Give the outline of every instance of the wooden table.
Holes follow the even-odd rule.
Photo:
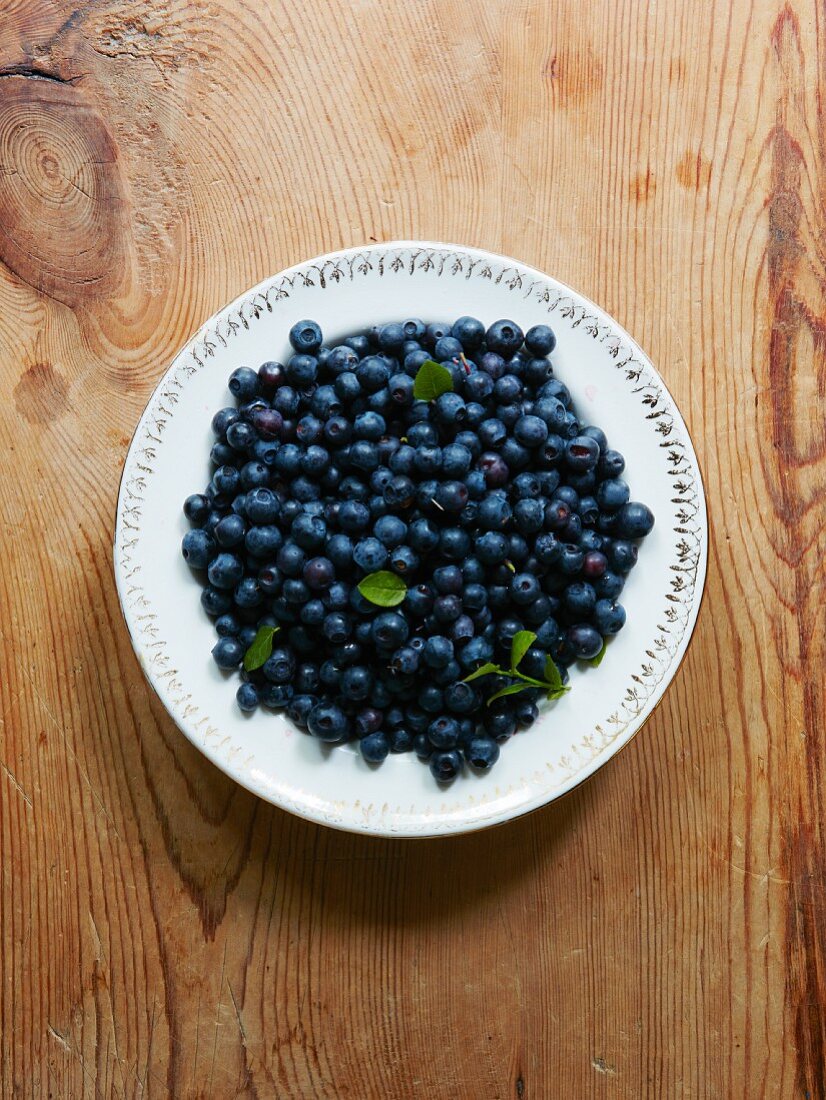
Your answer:
[[[3,378],[0,595],[0,1091],[3,1097],[133,1096],[517,1099],[826,1097],[824,786],[824,413],[826,317],[824,81],[826,8],[799,0],[552,2],[540,0],[305,0],[6,0],[0,22],[0,352]],[[655,717],[627,750],[572,796],[511,826],[453,841],[384,842],[322,830],[263,804],[225,779],[182,738],[144,682],[120,615],[110,563],[116,491],[128,440],[150,391],[180,345],[215,309],[267,274],[329,248],[403,237],[455,241],[503,251],[557,275],[611,311],[652,355],[689,422],[706,480],[712,534],[707,598],[689,655]]]

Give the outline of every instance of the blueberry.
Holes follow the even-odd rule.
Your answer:
[[[472,462],[476,460],[481,455],[482,449],[478,434],[478,429],[474,431],[467,429],[456,433],[454,441],[455,445],[463,447],[470,453]],[[450,445],[443,450],[443,469],[446,474],[450,475],[452,471],[444,466],[444,451],[448,450]],[[471,473],[469,477],[474,476]]]
[[[556,338],[552,329],[546,325],[540,324],[530,328],[525,335],[524,341],[527,348],[533,355],[546,356],[552,353],[556,345]]]
[[[441,362],[458,358],[464,351],[462,343],[457,339],[452,336],[445,336],[436,341],[434,348],[434,355],[437,360]]]
[[[182,541],[182,555],[187,564],[193,568],[202,569],[207,567],[217,552],[216,540],[204,530],[196,529],[187,532]]]
[[[326,639],[334,644],[342,644],[348,639],[352,631],[352,622],[349,616],[343,612],[335,611],[326,615],[322,625],[322,633]]]
[[[238,639],[234,637],[226,636],[220,638],[212,650],[212,656],[219,668],[226,670],[234,669],[241,663],[245,651]]]
[[[240,367],[233,371],[229,378],[228,387],[235,398],[241,401],[247,401],[258,395],[259,385],[258,373],[250,368],[246,367]]]
[[[499,454],[492,452],[484,452],[477,461],[477,467],[484,474],[487,487],[492,488],[503,487],[509,480],[510,472],[508,467]]]
[[[408,589],[403,605],[404,609],[415,618],[423,618],[431,612],[434,598],[431,589],[426,585],[418,585]]]
[[[516,731],[516,721],[514,715],[509,711],[492,709],[482,716],[482,724],[487,734],[495,741],[501,743],[509,739]]]
[[[302,572],[303,579],[309,589],[316,591],[328,588],[335,577],[335,569],[332,562],[324,556],[317,556],[306,562]]]
[[[602,452],[597,468],[600,475],[605,478],[615,478],[620,476],[623,472],[625,468],[625,460],[621,453],[615,450],[607,449]]]
[[[231,548],[243,542],[246,532],[246,524],[242,517],[234,513],[230,514],[222,518],[215,528],[214,538],[222,548]]]
[[[253,711],[259,706],[259,692],[255,685],[246,681],[238,687],[236,694],[237,706],[244,712],[248,713]]]
[[[459,727],[457,721],[452,717],[441,715],[431,722],[427,731],[429,740],[435,749],[451,749],[456,746],[459,736]]]
[[[212,585],[208,585],[202,589],[200,600],[202,607],[207,614],[211,616],[220,616],[230,611],[232,606],[232,600],[229,593]]]
[[[563,606],[570,616],[576,621],[588,619],[592,615],[596,602],[596,594],[592,586],[586,582],[578,581],[569,585],[565,590],[562,597]]]
[[[608,570],[595,582],[595,589],[599,598],[615,599],[621,592],[624,586],[625,581],[624,577],[612,571]]]
[[[445,323],[431,323],[426,326],[425,335],[419,338],[426,347],[432,348],[439,339],[449,334],[451,326]]]
[[[644,504],[634,501],[623,504],[619,510],[617,522],[616,533],[625,539],[635,539],[644,537],[651,531],[654,525],[654,516],[650,509]]]
[[[287,602],[294,605],[301,605],[307,602],[310,598],[310,589],[303,580],[291,578],[284,581],[282,588],[282,593]]]
[[[346,739],[350,731],[350,724],[346,715],[338,706],[327,703],[319,703],[310,712],[308,718],[308,729],[312,735],[324,741],[334,743]]]
[[[434,669],[443,668],[454,658],[454,645],[447,637],[436,635],[426,640],[423,652],[423,657],[426,664]]]
[[[283,537],[279,527],[272,525],[256,525],[248,529],[244,541],[245,549],[255,558],[266,559],[272,557],[280,550],[283,542]]]
[[[221,552],[210,563],[208,569],[209,582],[216,588],[226,590],[234,588],[242,578],[244,571],[243,563],[237,555],[227,552]]]
[[[294,696],[294,689],[292,685],[287,683],[277,684],[266,681],[260,688],[260,700],[263,705],[273,709],[283,709],[289,706]]]
[[[464,747],[463,751],[466,760],[469,765],[478,771],[485,772],[490,770],[496,763],[500,754],[500,747],[492,737],[472,736]]]
[[[411,751],[413,749],[414,735],[413,731],[402,727],[398,727],[388,732],[388,740],[391,753],[402,753]]]
[[[355,373],[349,372],[344,372],[336,377],[334,384],[334,389],[337,396],[345,403],[350,404],[356,401],[361,393],[361,386]]]
[[[498,564],[506,560],[508,549],[508,540],[501,532],[489,531],[476,538],[475,547],[476,556],[485,565],[489,566]]]
[[[372,686],[373,676],[369,669],[364,666],[357,665],[343,669],[340,680],[340,689],[343,696],[349,700],[362,701],[368,698]]]
[[[540,446],[545,442],[548,436],[548,426],[544,420],[538,416],[530,415],[519,418],[514,427],[514,435],[517,441],[524,446],[532,448]]]
[[[391,401],[394,405],[402,407],[410,406],[413,402],[414,381],[411,377],[405,374],[395,374],[389,380],[387,388],[389,392]]]
[[[227,430],[227,442],[234,451],[243,452],[253,445],[256,439],[256,434],[254,428],[248,423],[244,421],[237,421],[229,426]]]
[[[318,363],[316,358],[309,354],[298,353],[292,356],[287,363],[287,377],[290,383],[299,390],[306,390],[316,381],[318,370]]]
[[[425,350],[415,350],[406,354],[403,361],[404,372],[410,377],[414,378],[423,363],[431,359],[431,354]]]
[[[433,748],[425,732],[420,731],[413,737],[413,750],[416,754],[419,760],[428,761],[433,752]]]
[[[519,378],[511,374],[506,374],[495,383],[494,390],[494,396],[500,408],[511,407],[518,408],[515,403],[521,398],[523,386]]]
[[[536,721],[539,716],[539,706],[526,698],[519,697],[517,701],[515,710],[516,722],[520,729],[529,729]]]
[[[345,344],[341,344],[331,349],[326,361],[326,365],[329,372],[335,375],[339,375],[345,372],[353,371],[357,365],[359,360],[358,354],[350,347]]]
[[[461,758],[457,750],[453,749],[448,751],[438,751],[433,753],[429,761],[430,771],[436,780],[443,783],[448,783],[454,780],[461,768]]]
[[[559,627],[556,621],[553,617],[548,617],[536,629],[537,637],[536,644],[542,649],[547,651],[551,650],[558,640],[560,635]]]
[[[603,640],[598,630],[588,624],[580,623],[569,628],[565,639],[570,645],[577,659],[590,659],[596,656],[602,648]]]
[[[441,470],[445,477],[452,478],[462,478],[469,472],[473,458],[470,449],[459,443],[452,443],[443,448],[441,454]]]
[[[402,324],[396,323],[389,323],[381,326],[378,333],[378,345],[381,350],[392,353],[400,349],[407,338]]]
[[[532,499],[521,499],[516,502],[513,512],[515,524],[520,533],[527,536],[535,535],[542,531],[544,523],[544,516],[545,510],[541,500],[534,498]]]
[[[369,356],[361,360],[355,370],[355,374],[361,388],[368,394],[377,392],[386,386],[390,376],[390,369],[384,360],[376,356]]]
[[[415,572],[419,565],[419,556],[408,546],[400,546],[390,552],[388,565],[391,570],[401,576],[406,576]]]
[[[214,433],[219,440],[225,440],[226,431],[231,424],[241,419],[241,415],[237,408],[233,407],[226,407],[215,413],[212,419],[211,426]]]
[[[233,463],[237,461],[239,457],[238,453],[230,446],[226,443],[220,442],[216,442],[211,449],[210,454],[210,460],[216,466],[220,466]]]
[[[616,539],[607,549],[606,554],[610,566],[615,573],[626,574],[635,566],[638,555],[638,549],[635,543],[620,539]]]
[[[413,466],[416,473],[424,478],[431,477],[441,471],[442,461],[442,452],[440,447],[430,444],[424,444],[417,447],[414,452]]]
[[[571,507],[565,500],[555,499],[548,503],[544,510],[544,526],[549,531],[560,531],[566,526],[570,519],[571,515]]]
[[[296,517],[292,524],[291,531],[291,537],[295,544],[307,551],[316,551],[322,549],[327,537],[327,526],[323,519],[318,516],[302,513]]]
[[[459,393],[449,392],[439,396],[433,404],[433,415],[437,422],[448,427],[456,429],[460,428],[468,418],[467,405]]]
[[[380,570],[385,566],[387,559],[387,551],[383,544],[375,537],[367,537],[356,543],[353,552],[353,559],[357,565],[367,573],[371,573]]]
[[[404,646],[396,651],[393,656],[391,666],[397,671],[405,675],[411,675],[418,670],[420,662],[420,655],[416,650],[408,646]]]
[[[434,499],[441,509],[445,512],[451,513],[460,512],[468,502],[468,493],[466,485],[460,481],[446,481],[439,485]]]
[[[515,322],[503,319],[495,322],[489,327],[486,333],[486,345],[489,351],[493,351],[507,358],[513,355],[522,345],[524,338],[523,332]]]
[[[580,547],[571,543],[561,543],[558,561],[558,567],[561,573],[568,575],[574,575],[578,573],[582,566],[584,558],[584,553]]]
[[[567,441],[565,448],[565,460],[570,470],[577,472],[586,472],[595,468],[599,457],[599,445],[591,436],[577,435]]]
[[[385,486],[383,494],[387,504],[393,508],[409,508],[416,495],[416,487],[406,474],[395,474]]]
[[[386,734],[381,731],[376,731],[361,738],[359,745],[362,756],[367,763],[374,765],[381,764],[386,758],[390,750],[390,744]]]
[[[372,636],[375,642],[385,647],[397,648],[406,641],[409,633],[409,628],[404,616],[396,612],[385,612],[376,616],[372,625]]]
[[[194,494],[186,498],[183,508],[184,514],[194,526],[198,527],[202,525],[206,520],[210,510],[210,503],[206,496],[199,494]]]
[[[363,334],[359,334],[354,336],[346,338],[343,342],[344,345],[349,347],[355,351],[358,356],[363,356],[367,354],[370,347],[370,343],[367,337]]]
[[[245,506],[246,515],[253,524],[271,524],[278,518],[280,510],[280,503],[274,491],[265,487],[259,487],[249,491],[246,495]]]
[[[451,561],[461,561],[471,551],[471,540],[467,532],[458,527],[450,527],[442,530],[439,540],[439,550],[442,556]]]
[[[446,686],[444,693],[444,700],[446,708],[454,714],[466,714],[473,710],[478,704],[478,697],[472,685],[459,681]]]
[[[302,729],[306,729],[309,715],[312,710],[318,703],[317,697],[312,693],[301,693],[294,696],[288,703],[286,709],[286,713],[289,719]]]
[[[516,604],[524,606],[534,601],[539,597],[541,591],[537,578],[527,573],[518,573],[513,575],[509,586],[511,598]]]
[[[618,633],[624,625],[626,620],[626,614],[622,605],[614,603],[611,599],[597,599],[593,615],[594,624],[599,632],[603,635],[612,635]]]
[[[234,599],[235,603],[239,608],[248,609],[259,606],[263,602],[265,594],[261,588],[257,578],[249,576],[243,578],[236,587],[234,593]]]
[[[599,551],[594,550],[585,552],[582,568],[582,575],[590,580],[594,580],[603,575],[607,569],[608,561],[606,556]]]
[[[321,330],[317,323],[311,320],[301,320],[292,326],[289,333],[290,343],[297,353],[312,353],[321,347],[323,340]]]
[[[485,328],[481,321],[471,316],[463,316],[454,321],[449,334],[468,351],[472,351],[480,347],[485,337]]]

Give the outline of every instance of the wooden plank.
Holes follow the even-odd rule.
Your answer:
[[[10,0],[0,22],[0,342],[3,552],[0,576],[0,1087],[3,1096],[485,1097],[824,1097],[824,1013],[824,346],[824,6],[799,0],[675,0],[667,4],[502,0],[277,4],[227,0]],[[399,237],[451,240],[507,252],[555,274],[606,306],[650,352],[689,421],[707,482],[712,538],[707,599],[689,656],[655,717],[619,758],[562,803],[488,835],[433,842],[385,843],[321,831],[258,802],[217,773],[178,734],[144,683],[121,620],[109,561],[115,498],[127,442],[150,390],[177,348],[208,314],[268,273],[330,248]]]

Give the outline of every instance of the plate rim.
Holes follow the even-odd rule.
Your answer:
[[[211,314],[186,340],[152,388],[131,437],[119,479],[112,550],[116,588],[123,618],[143,675],[179,730],[211,763],[238,784],[264,800],[306,820],[355,834],[402,839],[419,839],[463,835],[517,820],[574,792],[633,742],[659,707],[684,662],[693,639],[705,595],[708,566],[708,524],[705,481],[691,433],[668,386],[651,359],[626,329],[600,306],[562,280],[510,256],[477,247],[446,242],[407,239],[374,242],[326,252],[269,275]],[[425,822],[421,830],[406,826],[395,828],[370,820],[335,818],[324,812],[281,798],[211,750],[172,708],[145,657],[143,642],[137,638],[126,602],[126,575],[119,558],[123,535],[122,525],[129,472],[140,433],[152,415],[155,397],[187,356],[193,353],[219,322],[259,295],[264,298],[276,282],[348,257],[394,250],[445,252],[512,266],[519,274],[547,282],[595,315],[596,319],[617,333],[650,371],[671,406],[669,412],[683,431],[689,461],[697,480],[697,562],[693,585],[693,596],[679,646],[683,650],[675,664],[664,673],[660,695],[627,739],[611,751],[599,750],[589,762],[554,788],[522,806],[501,808],[490,816],[458,821]]]

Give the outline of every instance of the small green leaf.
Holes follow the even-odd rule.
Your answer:
[[[544,672],[547,687],[552,690],[557,690],[563,688],[563,682],[558,669],[551,657],[547,657]]]
[[[486,675],[495,674],[501,674],[503,670],[497,665],[489,662],[484,664],[464,678],[463,682],[467,683]]]
[[[487,701],[488,707],[495,701],[503,697],[515,694],[527,690],[530,685],[523,683],[512,684],[494,693]]]
[[[404,581],[397,575],[389,571],[382,570],[365,576],[360,582],[357,587],[362,596],[377,606],[386,607],[395,607],[403,601],[407,592],[407,587]]]
[[[272,653],[274,635],[281,629],[276,626],[261,626],[255,637],[244,655],[243,666],[246,671],[253,671],[263,666]]]
[[[516,568],[514,564],[509,560],[505,560],[504,564],[512,573],[516,574]]]
[[[561,697],[569,691],[570,691],[570,687],[566,686],[559,688],[553,688],[548,691],[546,697],[547,700],[552,701]]]
[[[513,636],[511,650],[511,670],[516,670],[531,646],[537,637],[536,633],[526,630],[519,631]]]
[[[607,644],[604,640],[602,647],[599,653],[587,662],[593,667],[599,667],[606,653]]]
[[[419,368],[415,377],[413,394],[416,400],[431,401],[445,393],[453,390],[453,380],[451,372],[445,367],[432,360],[426,360]]]

